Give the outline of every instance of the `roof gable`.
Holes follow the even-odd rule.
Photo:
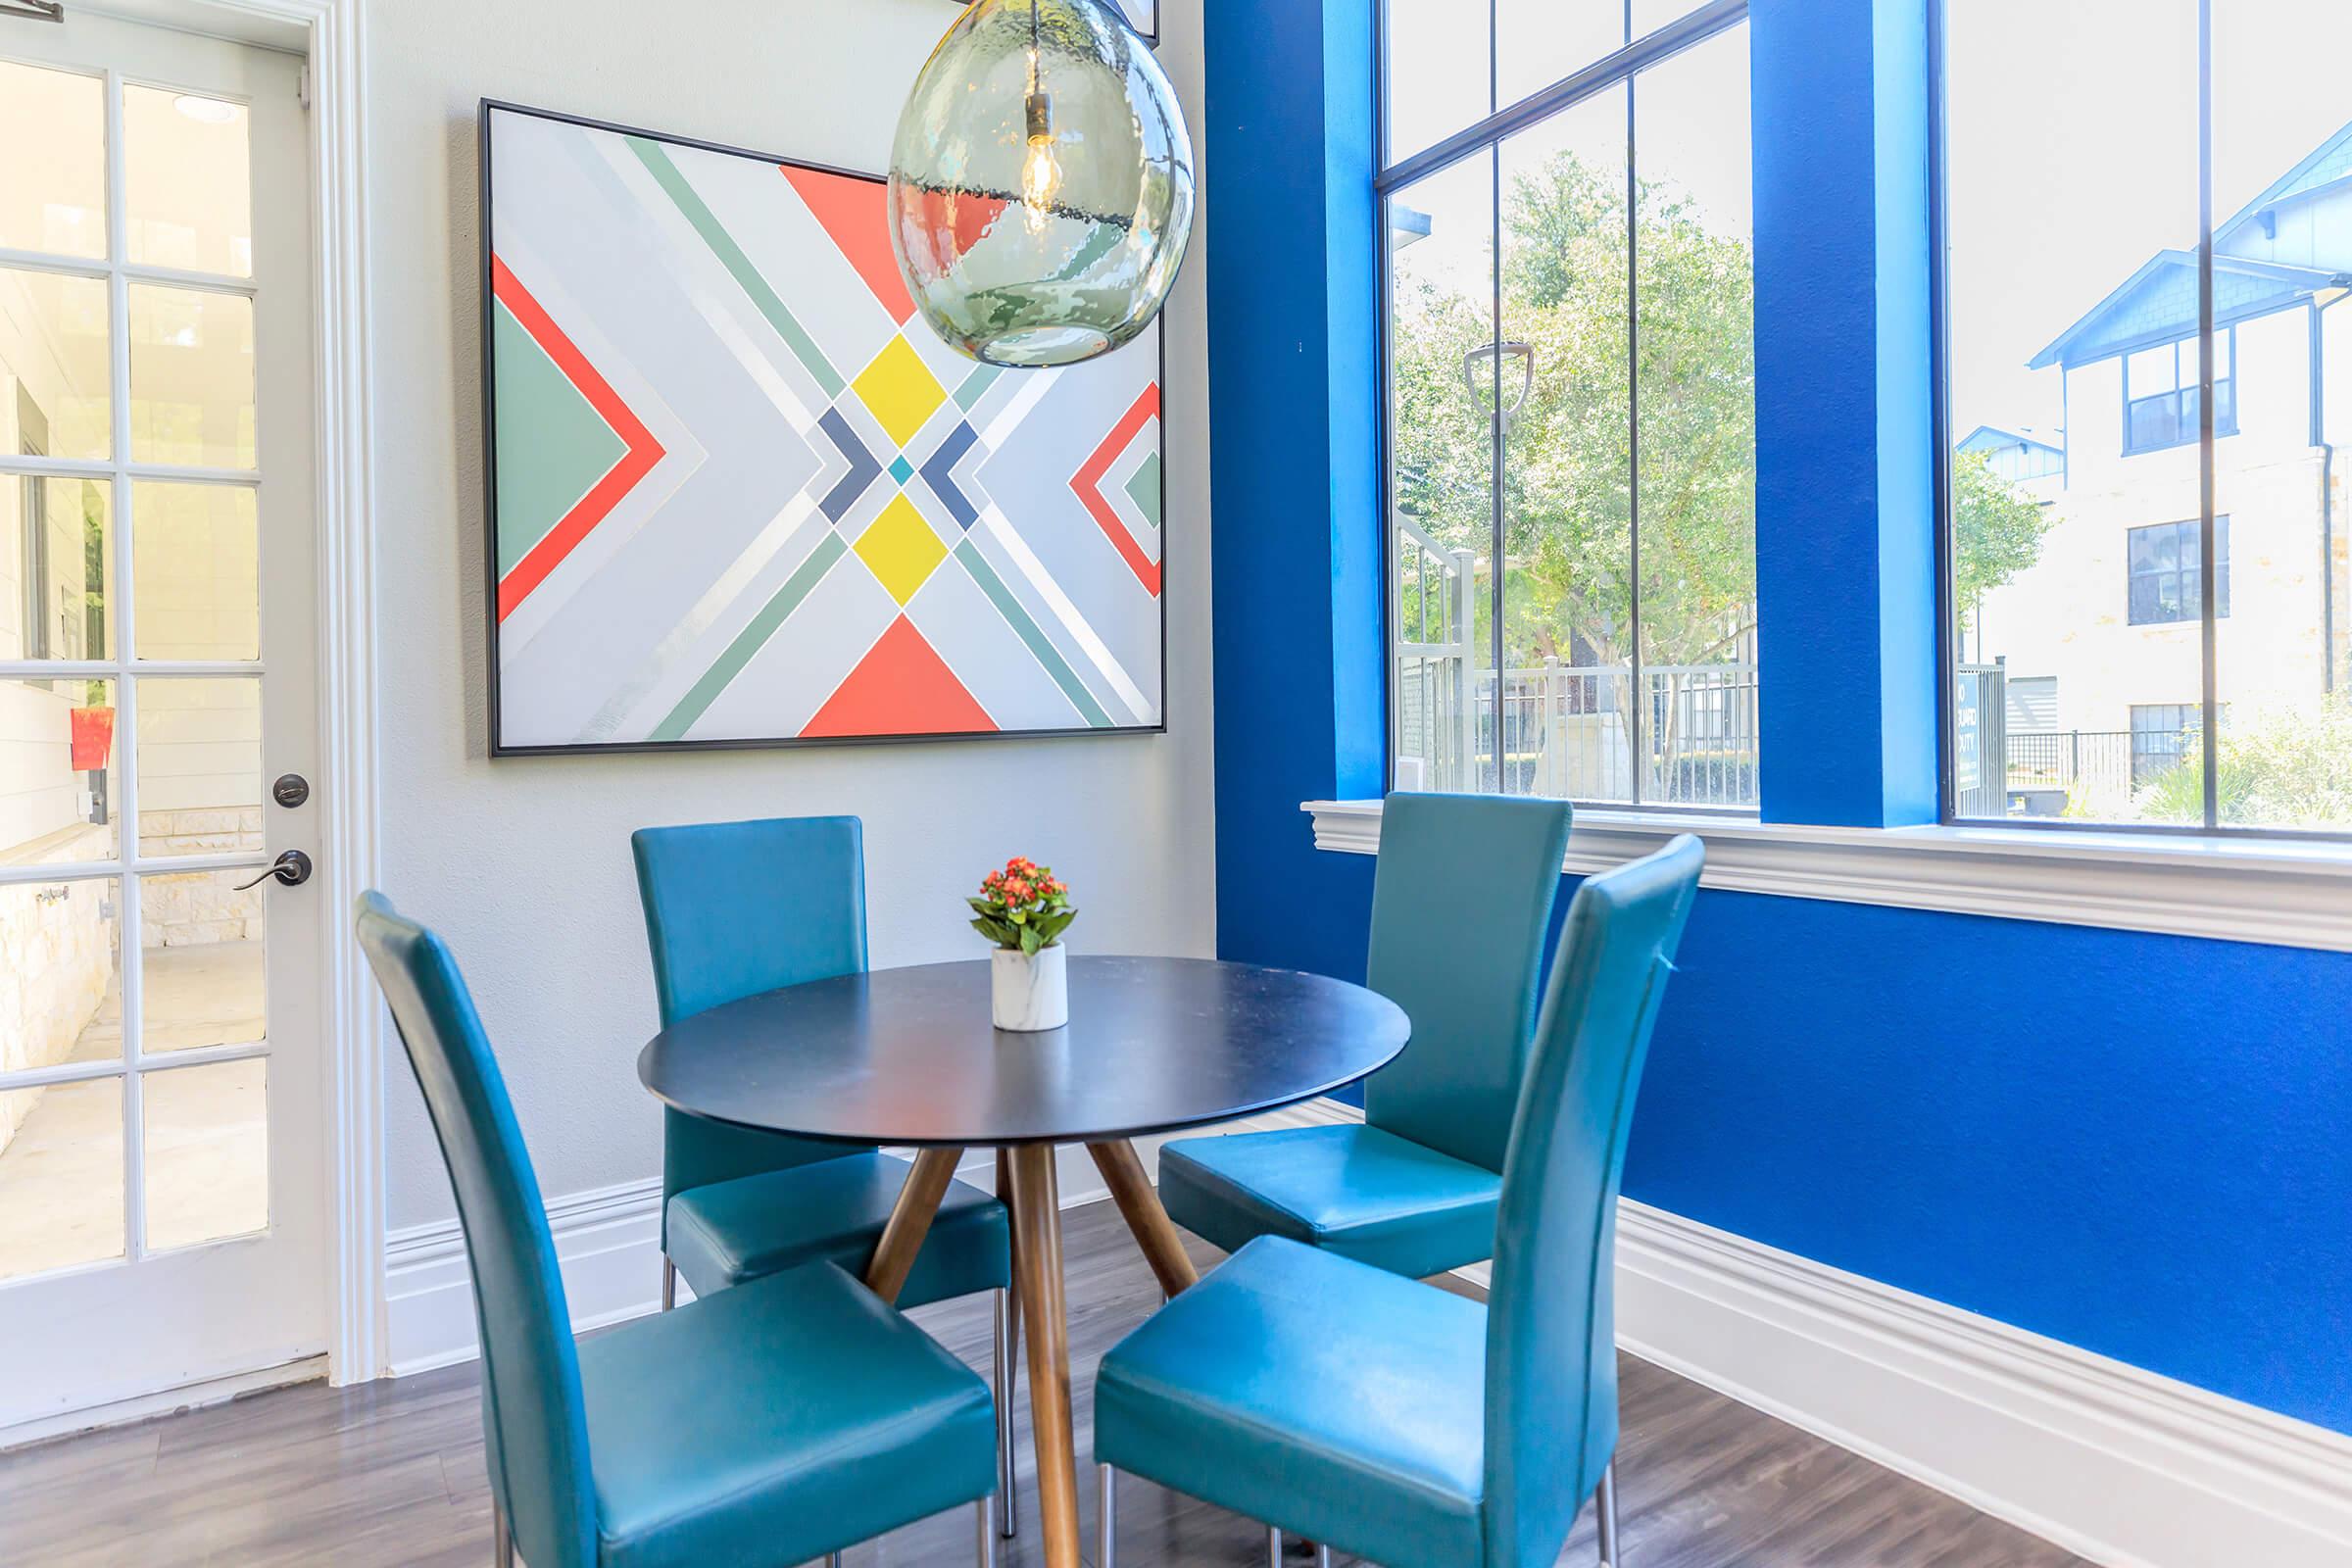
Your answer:
[[[1992,451],[2010,447],[2033,448],[2054,454],[2059,453],[2061,448],[2031,435],[1996,426],[1981,424],[1957,444],[1955,450],[1964,452]]]
[[[2215,229],[2216,248],[2226,250],[2242,230],[2256,221],[2261,213],[2352,175],[2352,123],[2348,123]]]
[[[2196,253],[2172,248],[2159,253],[2028,364],[2032,369],[2059,364],[2072,368],[2142,347],[2194,335],[2199,323]],[[2228,256],[2215,257],[2214,302],[2216,321],[2224,325],[2283,308],[2330,280],[2331,272]]]

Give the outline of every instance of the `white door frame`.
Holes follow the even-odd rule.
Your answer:
[[[302,51],[309,63],[316,434],[320,803],[318,874],[320,912],[339,927],[361,891],[378,882],[380,846],[371,420],[372,341],[366,178],[365,0],[68,0],[74,9]],[[326,942],[320,998],[326,1052],[322,1064],[329,1224],[329,1380],[340,1386],[386,1374],[383,1092],[383,1005],[355,940]]]

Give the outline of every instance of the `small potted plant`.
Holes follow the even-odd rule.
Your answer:
[[[992,943],[992,1008],[994,1025],[1000,1030],[1034,1032],[1057,1029],[1068,1022],[1066,951],[1057,941],[1078,913],[1068,903],[1068,889],[1050,868],[1017,856],[983,879],[980,895],[967,900],[976,914],[971,926]]]

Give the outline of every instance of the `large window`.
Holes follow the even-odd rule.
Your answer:
[[[2352,527],[2339,446],[2352,432],[2352,10],[2312,0],[1940,0],[1944,428],[1955,436],[1947,496],[1947,646],[1953,653],[1948,815],[2235,831],[2352,832]],[[2030,682],[2037,698],[2032,728],[2019,727],[2005,688]],[[1992,460],[2007,449],[2054,450],[2057,463],[2032,470]]]
[[[1387,355],[1394,778],[1397,787],[1544,795],[1606,804],[1754,810],[1758,785],[1752,289],[1747,36],[1740,0],[1563,6],[1527,0],[1389,0],[1385,13]]]

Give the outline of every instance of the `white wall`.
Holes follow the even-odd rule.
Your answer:
[[[842,166],[880,171],[904,89],[957,8],[947,0],[701,0],[662,7],[631,0],[380,0],[369,7],[370,212],[376,318],[375,420],[386,893],[454,944],[499,1051],[547,1193],[568,1194],[656,1174],[661,1122],[633,1068],[656,1018],[626,836],[644,824],[773,814],[853,811],[865,818],[873,960],[879,966],[978,955],[959,898],[989,864],[1020,852],[1052,862],[1075,884],[1084,912],[1070,939],[1075,950],[1204,955],[1212,949],[1206,382],[1200,240],[1168,317],[1168,736],[499,761],[485,759],[475,104],[484,95]],[[388,1212],[395,1229],[441,1219],[454,1209],[404,1060],[389,1062]],[[1199,13],[1176,4],[1162,51],[1199,126]]]
[[[2134,705],[2194,705],[2202,699],[2202,628],[2196,620],[2137,627],[2129,623],[2128,539],[2131,528],[2200,515],[2201,459],[2196,442],[2129,457],[2123,453],[2122,359],[2108,359],[2069,372],[2071,474],[2027,482],[2026,492],[2052,505],[2057,517],[2034,565],[1986,598],[1980,616],[1984,657],[2005,656],[2012,677],[2057,677],[2057,726],[2062,730],[2125,732]],[[2248,724],[2276,710],[2311,710],[2321,701],[2323,662],[2322,474],[2321,450],[2311,445],[2309,316],[2300,308],[2257,318],[2237,327],[2238,432],[2217,441],[2217,510],[2230,517],[2230,607],[2218,631],[2222,696],[2234,724]]]

